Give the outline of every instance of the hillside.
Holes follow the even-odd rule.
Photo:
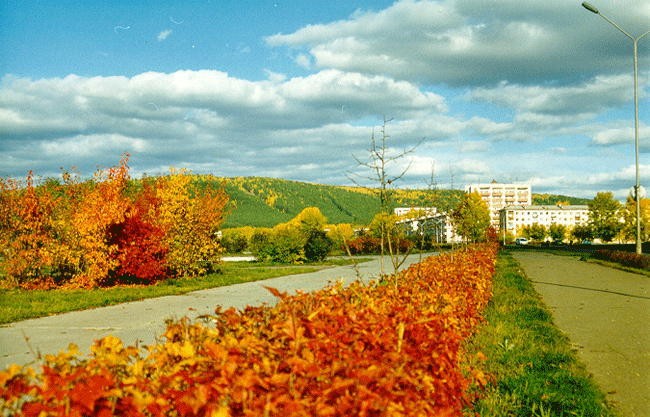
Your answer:
[[[219,179],[226,181],[226,190],[235,206],[224,223],[223,228],[247,226],[260,227],[271,227],[292,219],[307,207],[318,207],[330,223],[368,224],[380,210],[379,198],[373,191],[364,188],[323,185],[278,179],[257,177],[234,177]],[[455,207],[464,192],[460,190],[394,190],[393,198],[395,207],[414,206],[436,206],[442,211]],[[565,196],[542,194],[533,194],[533,204],[554,204],[560,201],[572,204],[587,204],[588,200]]]

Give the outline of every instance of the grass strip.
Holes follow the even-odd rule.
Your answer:
[[[484,372],[494,375],[496,383],[487,387],[482,399],[478,400],[473,411],[482,417],[495,416],[531,417],[572,416],[612,416],[616,414],[605,404],[604,396],[571,347],[569,339],[554,325],[551,314],[538,295],[516,260],[506,251],[499,254],[493,282],[493,297],[485,312],[486,321],[470,342],[468,348],[473,351],[482,351],[488,359],[483,364]]]
[[[294,267],[280,266],[258,266],[253,263],[245,262],[227,263],[220,272],[187,279],[169,279],[151,286],[136,286],[70,290],[40,290],[0,289],[0,325],[22,320],[73,311],[112,305],[162,296],[183,294],[194,291],[248,282],[263,280],[286,275],[313,272],[324,267],[323,265]]]

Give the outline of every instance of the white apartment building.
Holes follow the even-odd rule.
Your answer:
[[[589,209],[587,205],[516,205],[503,208],[500,211],[500,224],[501,230],[506,230],[516,237],[523,226],[529,226],[535,224],[540,224],[548,228],[553,224],[563,225],[570,229],[577,225],[587,225],[589,220]]]
[[[465,187],[465,191],[468,193],[478,192],[484,202],[486,202],[490,211],[491,220],[491,224],[497,231],[501,230],[500,211],[505,207],[516,205],[532,205],[532,199],[531,184],[498,184],[495,180],[491,183],[487,184],[473,184]]]
[[[415,233],[426,222],[427,233],[431,235],[435,242],[440,243],[456,243],[461,241],[461,237],[456,234],[454,225],[452,220],[448,213],[444,213],[438,212],[436,207],[402,207],[394,209],[394,214],[398,216],[405,216],[410,212],[423,213],[423,216],[411,218],[404,218],[397,223],[410,223],[411,228],[411,232]]]
[[[437,212],[437,208],[433,207],[401,207],[393,209],[396,216],[405,216],[410,212],[419,213],[423,213],[427,215],[435,215]]]

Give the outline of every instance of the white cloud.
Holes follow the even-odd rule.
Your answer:
[[[156,39],[159,41],[163,41],[174,31],[170,30],[166,30],[161,32],[160,32]]]
[[[380,11],[358,11],[344,20],[302,27],[294,32],[265,38],[273,56],[263,62],[246,42],[232,41],[228,57],[233,63],[259,61],[262,68],[250,68],[258,82],[235,76],[237,64],[214,62],[189,69],[194,61],[181,53],[174,65],[148,72],[112,71],[138,75],[31,79],[6,76],[0,85],[0,175],[19,175],[31,168],[45,174],[56,173],[60,166],[80,165],[89,173],[98,165],[113,165],[124,151],[132,152],[132,167],[148,173],[164,172],[170,164],[222,175],[271,175],[289,179],[350,184],[341,172],[359,169],[352,155],[366,157],[373,129],[386,117],[395,119],[387,125],[391,152],[396,154],[427,138],[398,168],[413,162],[407,180],[423,186],[435,161],[439,183],[457,187],[477,181],[533,180],[534,192],[557,192],[590,197],[597,191],[627,189],[633,152],[632,87],[630,46],[624,37],[602,19],[565,0],[526,3],[503,0],[401,0]],[[608,17],[623,22],[630,33],[644,33],[650,16],[647,0],[632,0],[624,7],[607,10]],[[650,152],[650,130],[645,119],[650,72],[641,64],[647,61],[647,48],[640,46],[641,153]],[[157,36],[161,43],[173,33],[168,29]]]
[[[225,160],[240,167],[248,165],[245,155],[252,155],[257,169],[263,170],[278,164],[285,166],[285,172],[301,171],[297,168],[311,162],[324,166],[335,160],[342,169],[353,162],[352,152],[366,150],[372,133],[366,123],[354,128],[348,122],[373,118],[385,112],[400,116],[392,134],[398,146],[408,147],[434,125],[425,123],[429,118],[447,110],[442,96],[421,91],[413,84],[380,76],[368,76],[334,70],[323,71],[306,77],[289,79],[281,74],[267,72],[269,80],[254,82],[230,77],[222,71],[180,71],[168,74],[149,72],[130,77],[82,77],[74,75],[63,78],[32,80],[5,76],[0,91],[0,136],[4,137],[3,151],[7,158],[18,157],[27,141],[40,145],[44,155],[62,159],[52,163],[59,166],[84,164],[71,161],[76,157],[97,165],[126,151],[151,159],[151,165],[159,166],[159,160],[174,160],[182,154],[184,159],[200,166],[212,166],[215,172],[223,168]],[[19,171],[35,168],[27,159]],[[139,161],[144,171],[156,170]]]
[[[84,157],[93,156],[99,153],[105,153],[109,152],[119,156],[126,149],[141,153],[151,150],[146,140],[138,138],[132,138],[117,134],[94,134],[92,135],[78,135],[73,137],[50,141],[43,141],[40,145],[40,149],[44,157],[51,158],[55,158],[68,155],[71,153],[79,157]]]
[[[296,63],[301,67],[305,68],[306,69],[311,69],[311,59],[305,54],[302,53],[298,55],[296,59]]]
[[[483,152],[489,149],[490,145],[488,141],[464,141],[459,144],[459,151],[462,153],[474,153]]]
[[[242,54],[247,54],[251,52],[251,48],[246,43],[240,42],[237,47],[237,52],[238,52]]]
[[[518,85],[501,82],[498,86],[472,89],[467,96],[470,101],[482,101],[510,108],[519,111],[552,115],[556,115],[569,113],[573,115],[577,113],[589,116],[621,105],[632,100],[634,96],[632,75],[624,74],[625,75],[598,76],[576,85],[550,85],[546,86],[540,85],[532,86]],[[643,88],[646,83],[641,80],[640,87],[643,95]]]
[[[289,34],[278,34],[266,38],[268,45],[307,49],[318,67],[374,74],[389,74],[395,78],[425,80],[434,83],[444,82],[453,85],[490,85],[503,80],[528,84],[535,80],[582,76],[586,73],[604,70],[610,73],[618,73],[624,64],[629,64],[629,55],[602,54],[602,45],[611,44],[611,39],[615,34],[598,27],[597,16],[591,16],[579,4],[559,0],[546,2],[542,6],[494,0],[477,5],[475,1],[429,0],[418,1],[402,0],[381,11],[354,14],[348,19],[325,24],[307,26]],[[625,20],[641,34],[645,31],[650,14],[644,0],[626,2]]]
[[[590,143],[593,145],[602,146],[608,146],[626,144],[634,144],[635,138],[635,128],[632,126],[623,127],[623,126],[616,127],[604,128],[595,132]],[[648,126],[644,123],[640,121],[639,128],[639,146],[647,148],[650,146],[650,126]]]

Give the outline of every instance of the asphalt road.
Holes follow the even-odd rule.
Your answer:
[[[553,314],[555,324],[568,335],[575,350],[606,396],[607,400],[615,406],[622,417],[650,417],[650,278],[643,275],[635,274],[581,261],[576,256],[559,256],[546,253],[529,251],[512,251],[513,255],[533,283],[536,290]]]
[[[194,292],[183,295],[167,296],[111,306],[16,322],[0,327],[0,371],[14,364],[35,366],[35,355],[56,354],[62,350],[67,351],[70,343],[77,344],[80,354],[89,354],[94,341],[109,335],[117,337],[126,345],[139,346],[155,344],[158,337],[165,332],[165,319],[186,317],[193,319],[200,315],[213,314],[217,306],[222,305],[224,310],[231,307],[242,309],[248,305],[255,306],[264,304],[275,305],[278,299],[262,286],[269,286],[291,294],[298,290],[309,292],[321,289],[340,279],[349,284],[358,278],[353,266],[327,268],[313,273],[300,274]],[[381,261],[377,256],[375,260],[357,265],[362,278],[366,282],[379,277],[381,272]],[[420,261],[420,255],[411,255],[401,268]],[[385,271],[389,272],[393,270],[390,258],[385,257]]]

